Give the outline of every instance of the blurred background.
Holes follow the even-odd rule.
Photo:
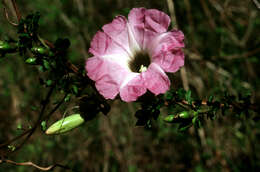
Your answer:
[[[176,125],[170,125],[163,122],[161,117],[176,113],[176,109],[162,109],[160,118],[156,121],[151,129],[146,129],[142,127],[135,127],[136,119],[134,115],[140,104],[135,103],[124,103],[119,100],[109,101],[112,107],[107,117],[99,114],[97,118],[66,134],[54,136],[46,136],[39,128],[22,149],[8,158],[18,162],[31,161],[41,166],[48,166],[56,163],[67,165],[77,171],[127,171],[132,172],[155,171],[256,171],[260,166],[260,121],[255,121],[250,118],[239,117],[235,114],[217,117],[214,121],[206,118],[203,127],[196,130],[192,127],[185,132],[179,132]],[[260,10],[252,0],[198,0],[194,1],[186,0],[179,1],[175,0],[175,10],[178,27],[184,32],[186,45],[185,52],[185,68],[181,71],[170,75],[172,82],[172,89],[183,88],[192,90],[192,96],[206,100],[211,94],[217,99],[223,96],[226,91],[233,95],[250,94],[252,103],[260,102],[259,84],[260,64]],[[114,17],[118,15],[127,16],[130,10],[135,7],[156,8],[172,16],[172,0],[46,0],[35,0],[33,1],[17,1],[18,6],[23,17],[33,12],[39,11],[41,15],[39,32],[41,37],[53,42],[59,37],[70,39],[71,43],[68,56],[72,63],[80,67],[84,67],[86,58],[92,56],[88,52],[90,42],[95,33],[105,24],[111,22]],[[38,81],[40,73],[35,66],[27,66],[18,54],[12,54],[0,59],[0,143],[9,140],[34,124],[40,109],[40,104],[47,91]],[[0,39],[17,39],[16,28],[8,23],[3,15],[0,19]],[[52,117],[50,122],[61,119],[64,114],[71,114],[76,106],[76,97],[69,102],[63,105]],[[7,164],[0,164],[0,171],[20,172],[39,171],[33,167],[17,166]],[[9,14],[10,20],[16,22],[15,14],[11,8]],[[59,95],[52,97],[53,105]],[[4,13],[3,4],[1,4],[0,12]],[[65,171],[60,168],[55,168],[54,171]],[[177,23],[172,23],[171,29]]]

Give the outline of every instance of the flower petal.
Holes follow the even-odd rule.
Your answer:
[[[136,75],[138,76],[131,77],[129,81],[120,89],[120,96],[122,100],[128,102],[137,100],[138,97],[144,94],[147,90],[142,79],[140,74]]]
[[[117,16],[112,22],[103,26],[102,28],[105,33],[119,45],[128,52],[129,56],[132,56],[134,52],[140,49],[131,30],[128,25],[127,19],[123,16]]]
[[[130,12],[128,16],[130,26],[132,29],[134,33],[136,39],[138,43],[142,49],[146,49],[148,44],[150,44],[152,39],[159,33],[161,33],[166,32],[168,27],[170,23],[170,17],[166,14],[165,13],[155,9],[151,9],[147,10],[144,8],[135,8],[130,11]]]
[[[104,60],[100,59],[102,58],[94,57],[90,57],[92,58],[88,58],[86,62],[85,68],[87,72],[87,76],[91,79],[95,81],[99,79],[103,76],[105,71],[101,70],[104,69]]]
[[[162,53],[162,52],[169,51],[174,51],[179,50],[184,47],[184,34],[180,31],[173,29],[175,30],[173,30],[169,32],[163,33],[157,36],[153,40],[149,45],[148,49],[150,53],[152,56],[156,56]]]
[[[153,58],[153,62],[157,64],[166,72],[175,72],[179,70],[179,68],[183,66],[184,64],[184,53],[180,50],[179,50],[175,52],[169,52],[171,51],[166,52],[162,52]]]
[[[148,29],[146,30],[152,32],[161,33],[166,32],[169,26],[170,22],[170,17],[168,15],[161,11],[154,9],[149,9],[145,11],[145,29]]]
[[[176,72],[180,67],[184,65],[184,54],[181,49],[182,48],[184,47],[184,36],[182,32],[177,30],[172,30],[172,31],[161,34],[157,36],[149,46],[149,51],[151,55],[152,53],[152,62],[154,62],[160,66],[164,71],[169,72]]]
[[[114,99],[115,97],[119,92],[119,90],[125,78],[130,72],[126,69],[124,68],[116,62],[109,59],[102,58],[98,57],[92,57],[87,60],[85,68],[86,68],[87,73],[88,77],[96,82],[96,87],[100,94],[102,94],[105,98],[110,99]]]
[[[144,30],[145,13],[146,9],[144,8],[133,8],[130,12],[128,16],[129,23],[130,27],[132,30],[137,41],[141,48],[143,47],[144,33],[145,28]]]
[[[164,93],[169,89],[170,85],[170,81],[168,77],[160,67],[160,66],[155,63],[151,63],[148,68],[146,72],[141,73],[144,82],[147,89],[148,89],[153,93],[156,95],[161,94],[159,93]]]
[[[128,68],[128,62],[130,58],[127,52],[120,46],[111,39],[106,33],[99,31],[98,31],[96,35],[94,37],[91,43],[91,48],[90,46],[89,52],[96,56],[105,58],[113,60],[122,66]]]

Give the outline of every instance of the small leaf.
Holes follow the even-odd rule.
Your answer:
[[[73,92],[76,94],[78,94],[78,87],[76,85],[72,85]]]
[[[185,95],[185,99],[187,100],[189,105],[192,105],[191,92],[191,90],[188,90]]]
[[[17,129],[20,130],[22,129],[22,124],[19,123],[17,126]]]
[[[16,147],[12,145],[8,145],[8,149],[11,149],[9,150],[13,151],[17,148]]]
[[[175,115],[169,115],[163,119],[165,122],[172,123],[174,121]]]
[[[36,54],[44,55],[48,54],[48,50],[46,48],[40,47],[33,47],[32,46],[31,51]]]
[[[208,100],[210,102],[214,101],[213,100],[213,96],[211,95]]]
[[[47,128],[46,121],[42,121],[41,124],[42,129],[44,132]]]
[[[31,57],[25,60],[27,61],[24,61],[28,64],[36,64],[36,58],[35,57]]]
[[[43,66],[48,70],[50,67],[49,62],[47,60],[43,60]]]
[[[188,117],[189,119],[191,115],[189,114],[192,112],[184,111],[180,113],[179,112],[179,117],[182,118],[187,119]]]
[[[66,102],[69,102],[71,97],[71,94],[69,94],[65,97],[64,101]]]
[[[74,114],[59,120],[53,124],[47,129],[45,133],[49,135],[56,134],[61,134],[69,131],[81,125],[84,121],[80,114]]]
[[[185,131],[192,126],[192,123],[188,122],[190,123],[185,122],[183,123],[181,123],[178,128],[179,131],[181,132]]]
[[[52,80],[47,80],[46,83],[47,86],[51,86],[52,84]]]

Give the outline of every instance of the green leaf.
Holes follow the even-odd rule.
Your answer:
[[[74,114],[59,120],[53,124],[47,129],[45,133],[49,135],[57,134],[61,134],[69,131],[81,125],[84,121],[80,114]]]
[[[191,90],[188,90],[185,95],[185,99],[188,101],[189,105],[192,105]]]
[[[46,121],[42,121],[41,124],[42,129],[44,132],[47,128]]]
[[[76,94],[78,94],[78,87],[76,85],[72,85],[73,92]]]
[[[72,94],[68,94],[65,98],[64,101],[66,102],[70,101],[71,95]]]
[[[48,70],[50,67],[49,62],[47,60],[43,60],[43,66]]]
[[[190,117],[192,115],[190,113],[192,112],[184,111],[180,113],[179,112],[179,117],[182,118],[186,119]]]
[[[51,86],[52,84],[52,80],[47,80],[46,83],[47,86]]]
[[[36,64],[36,58],[35,57],[31,57],[25,60],[27,61],[24,61],[28,64]]]
[[[212,103],[213,102],[213,98],[215,98],[211,95],[208,100],[208,102]]]
[[[48,50],[46,48],[40,47],[32,47],[31,50],[33,53],[38,54],[44,55],[48,53]]]
[[[181,132],[185,131],[191,127],[192,125],[192,123],[181,123],[178,128],[179,131]]]
[[[22,124],[19,123],[17,126],[17,129],[20,130],[22,129]]]
[[[16,147],[12,145],[8,145],[8,149],[11,149],[9,150],[13,151],[17,148]]]
[[[163,119],[165,122],[172,123],[174,121],[175,115],[169,115]]]

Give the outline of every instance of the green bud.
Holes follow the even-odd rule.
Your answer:
[[[47,80],[46,83],[47,86],[51,86],[52,84],[52,80]]]
[[[17,148],[16,147],[12,145],[8,145],[8,149],[12,151],[13,151]]]
[[[74,114],[59,120],[53,124],[46,130],[46,134],[50,135],[57,134],[61,134],[69,131],[77,127],[83,123],[84,121],[84,119],[79,115],[81,114]]]
[[[197,121],[198,117],[196,115],[192,120],[193,125],[195,125]]]
[[[45,48],[41,47],[33,47],[32,46],[31,51],[36,54],[46,55],[48,52],[49,51]]]
[[[169,115],[163,119],[165,122],[172,123],[175,117],[175,115]]]
[[[42,121],[41,124],[42,130],[45,131],[47,129],[46,122],[47,121]]]
[[[0,42],[0,48],[1,50],[5,50],[10,48],[10,45],[8,43],[1,41]]]
[[[180,113],[179,116],[180,118],[184,118],[185,119],[190,118],[191,114],[189,112],[185,111],[184,111]]]
[[[26,60],[25,62],[29,64],[36,64],[36,58],[35,57],[31,57],[27,59]]]
[[[43,66],[48,70],[50,67],[50,65],[48,61],[47,60],[43,60]]]
[[[12,43],[12,47],[9,43],[2,41],[0,41],[0,52],[14,52],[16,50],[17,46],[13,44]]]

